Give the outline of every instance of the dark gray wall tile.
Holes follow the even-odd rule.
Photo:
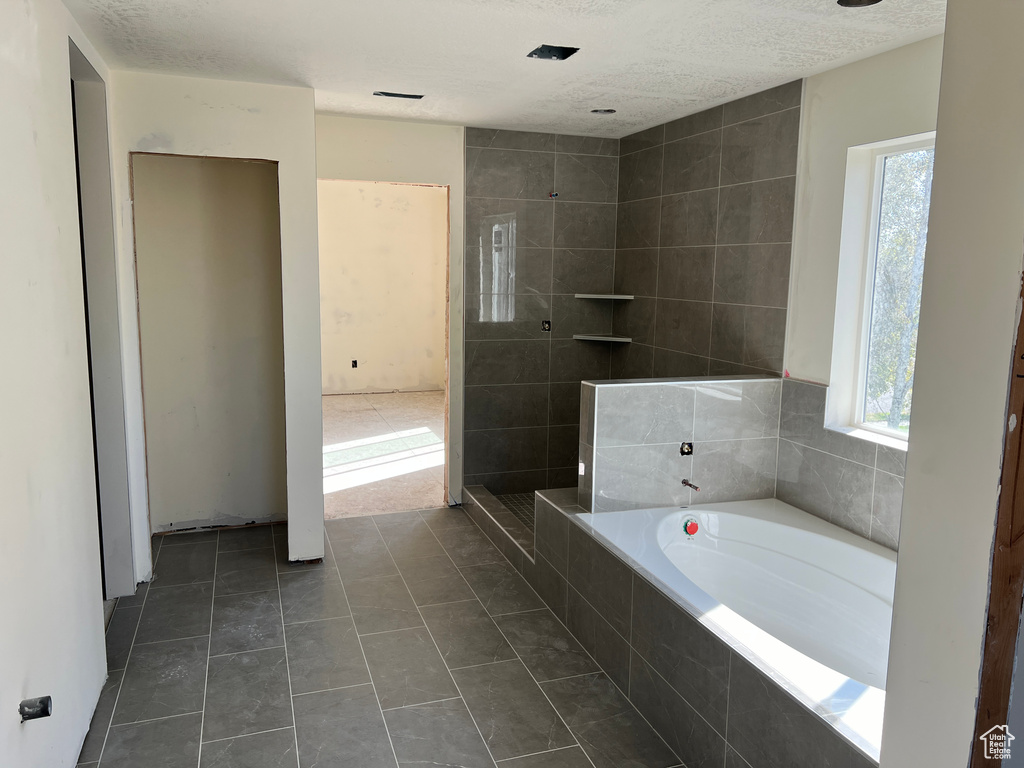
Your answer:
[[[465,388],[465,429],[472,430],[515,427],[544,426],[548,425],[549,385],[545,383],[538,384],[471,386]]]
[[[874,487],[871,511],[870,540],[894,550],[898,550],[901,515],[904,487],[903,478],[876,470],[874,474]]]
[[[425,703],[458,696],[458,691],[427,629],[422,627],[370,635],[362,638],[362,645],[381,707],[387,709]]]
[[[553,268],[552,293],[561,294],[589,293],[604,294],[612,292],[615,257],[614,250],[584,249],[554,249]]]
[[[519,428],[514,429],[479,430],[465,432],[465,471],[469,474],[546,468],[547,446],[547,428]]]
[[[595,137],[564,135],[557,135],[556,140],[556,151],[560,153],[595,155],[618,156],[619,150],[619,140]]]
[[[553,613],[562,621],[566,622],[566,610],[568,595],[567,581],[543,555],[535,554],[535,562],[525,557],[522,561],[522,572],[524,577]]]
[[[724,732],[727,713],[730,651],[726,645],[682,608],[670,600],[643,578],[637,577],[634,581],[631,645],[675,690],[719,732]],[[636,655],[631,668],[630,697],[634,698],[635,682],[639,678],[650,678],[651,674],[638,667]],[[648,679],[646,687],[658,687]]]
[[[543,683],[542,688],[594,764],[600,768],[616,768],[631,765],[667,768],[678,764],[678,758],[604,673],[599,673]]]
[[[614,292],[620,294],[652,297],[657,295],[659,260],[659,252],[657,248],[632,249],[616,250],[615,256]]]
[[[840,768],[849,765],[849,746],[825,721],[801,706],[747,662],[734,653],[731,672],[728,731],[730,744],[757,768],[821,768],[825,766]]]
[[[544,382],[548,380],[549,366],[549,341],[544,340],[505,341],[466,341],[466,385],[511,384],[520,384]]]
[[[676,351],[669,349],[655,348],[654,353],[654,378],[698,376],[708,375],[709,358]]]
[[[721,188],[718,234],[718,244],[772,243],[790,242],[792,238],[795,190],[795,176],[755,182]]]
[[[568,558],[568,540],[570,523],[567,517],[560,511],[542,498],[536,498],[535,510],[536,549],[539,554],[545,556],[560,574],[566,574]]]
[[[701,715],[704,710],[698,710],[677,693],[642,657],[634,652],[632,658],[629,696],[633,704],[665,739],[687,768],[720,768],[726,741]]]
[[[763,115],[799,106],[801,102],[802,92],[802,80],[797,80],[730,102],[724,106],[724,124],[728,125]]]
[[[551,316],[552,324],[551,337],[557,339],[571,339],[574,334],[606,334],[611,331],[613,306],[608,300],[578,299],[571,295],[554,295],[552,299]]]
[[[657,311],[655,337],[655,346],[697,356],[707,357],[711,349],[712,323],[712,304],[704,302],[682,301],[667,299],[659,299],[657,303]]]
[[[568,599],[566,609],[566,626],[574,636],[596,661],[604,672],[622,689],[626,689],[628,685],[630,657],[630,648],[628,643],[580,594],[577,590],[570,586],[568,590]]]
[[[613,378],[651,378],[654,374],[654,347],[648,344],[634,343],[615,346],[612,350],[611,371],[609,375]],[[615,317],[613,319],[613,332],[616,328]]]
[[[550,193],[554,191],[555,161],[556,155],[551,153],[467,147],[466,152],[466,196],[480,197],[541,200],[550,199]]]
[[[663,124],[639,131],[620,139],[620,155],[624,155],[664,143],[665,128]]]
[[[531,247],[548,248],[552,247],[552,229],[554,217],[554,205],[552,201],[479,198],[467,197],[466,202],[466,246],[489,247],[492,240],[492,228],[495,224],[512,220],[516,221],[516,247]]]
[[[615,247],[616,231],[616,205],[608,203],[580,203],[556,201],[554,205],[554,217],[553,246],[560,248],[587,248],[610,249]]]
[[[722,132],[716,130],[669,143],[664,146],[664,164],[663,193],[667,195],[718,187],[722,160]]]
[[[618,158],[611,157],[577,154],[557,154],[555,158],[555,184],[551,191],[558,192],[558,202],[590,202],[615,203],[617,199]]]
[[[446,701],[442,701],[386,711],[384,715],[399,764],[403,768],[417,766],[458,766],[462,768],[493,768],[494,764],[478,730],[463,701],[457,698]]]
[[[495,494],[503,494],[524,493],[547,487],[547,470],[531,470],[515,472],[468,474],[464,477],[465,486],[476,485],[482,485]]]
[[[532,150],[551,152],[555,151],[557,136],[553,134],[469,127],[468,127],[465,134],[466,147],[490,147],[507,149]]]
[[[607,379],[609,375],[610,351],[608,343],[553,339],[551,343],[551,372],[550,381],[555,382],[577,382],[585,380],[600,380]]]
[[[721,184],[731,184],[794,175],[796,170],[800,117],[800,108],[793,108],[732,125],[723,130],[721,167]]]
[[[553,425],[579,424],[580,416],[580,385],[576,383],[554,383],[549,385],[549,411],[548,424]]]
[[[777,498],[864,537],[869,536],[871,521],[871,487],[874,469],[782,439],[779,446],[778,465]]]
[[[718,218],[719,202],[719,189],[711,189],[672,195],[667,195],[661,199],[660,239],[659,244],[664,247],[684,246],[714,245],[716,241],[716,222]]]
[[[552,290],[552,248],[530,248],[517,245],[513,260],[515,271],[514,292],[518,294],[550,294]],[[476,294],[493,292],[489,264],[485,264],[486,269],[481,272],[481,248],[477,245],[465,247],[465,288],[467,297]],[[488,260],[491,255],[490,244],[485,244],[483,253]]]
[[[615,247],[621,249],[657,247],[659,245],[661,213],[661,198],[648,198],[650,199],[620,203],[616,208],[617,221],[615,234],[616,238]]]
[[[791,244],[784,244],[719,246],[716,250],[714,268],[714,298],[716,302],[786,308],[788,301],[791,252]]]
[[[714,308],[710,353],[711,358],[736,362],[742,365],[778,372],[782,370],[785,345],[786,310],[782,309],[715,303]]]
[[[577,466],[559,468],[555,467],[548,470],[546,488],[564,488],[577,485]]]
[[[549,468],[576,468],[579,460],[578,442],[579,430],[578,425],[549,426],[548,443],[548,462]],[[558,484],[551,487],[563,487]]]
[[[311,768],[318,765],[357,765],[361,768],[396,768],[395,758],[379,706],[372,686],[368,684],[349,688],[308,694],[294,697],[296,734],[299,750],[299,763],[302,768]]]
[[[613,334],[631,338],[634,344],[650,344],[654,342],[656,312],[656,299],[648,297],[638,297],[631,301],[617,302],[613,310],[612,323],[612,330]],[[613,354],[620,349],[616,347],[612,349]]]
[[[575,525],[569,527],[568,578],[570,585],[588,601],[621,636],[626,637],[629,632],[632,580],[632,570],[591,536]]]
[[[713,297],[714,284],[717,280],[715,258],[715,248],[711,246],[685,247],[661,248],[659,256],[657,293],[659,298],[681,299],[710,302]]]
[[[622,157],[619,162],[618,173],[618,203],[660,196],[662,192],[663,147],[658,145]]]
[[[519,660],[513,660],[453,671],[453,675],[493,757],[500,760],[573,745],[575,740],[532,677]]]
[[[551,296],[538,294],[519,294],[510,296],[506,294],[467,294],[466,299],[465,338],[469,340],[495,340],[544,339],[547,334],[542,329],[542,321],[552,317]]]
[[[722,105],[666,123],[665,129],[665,141],[669,142],[722,127],[724,111]]]

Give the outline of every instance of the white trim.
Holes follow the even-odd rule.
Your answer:
[[[935,145],[935,131],[851,147],[848,151],[834,329],[830,383],[826,404],[825,427],[847,433],[855,431],[858,437],[892,447],[902,444],[905,450],[907,435],[863,422],[863,407],[871,316],[871,310],[884,162],[887,157]]]

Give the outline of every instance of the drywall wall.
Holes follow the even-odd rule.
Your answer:
[[[829,384],[836,290],[857,290],[854,286],[837,286],[844,189],[848,147],[935,130],[939,77],[942,55],[942,36],[938,36],[805,79],[798,166],[785,366],[794,378]]]
[[[0,261],[0,352],[6,374],[0,378],[0,399],[3,409],[0,449],[0,523],[4,532],[0,539],[0,614],[5,618],[0,643],[0,766],[74,767],[105,676],[101,576],[79,232],[68,44],[69,35],[103,78],[109,76],[105,65],[58,0],[0,3],[0,103],[4,104],[0,130],[3,172],[0,176],[0,232],[4,233]],[[21,724],[15,710],[22,698],[52,695],[52,717]]]
[[[272,160],[278,162],[283,302],[289,556],[292,560],[322,557],[323,553],[322,436],[320,389],[315,139],[313,96],[311,89],[117,71],[113,73],[112,142],[116,199],[121,202],[118,250],[121,292],[122,339],[137,338],[132,242],[129,172],[129,153],[133,151]],[[128,402],[127,427],[133,486],[133,517],[136,513],[134,491],[144,484],[132,459],[145,449],[141,400]],[[125,344],[125,370],[134,397],[139,391],[139,363]]]
[[[448,365],[448,395],[447,486],[450,501],[460,502],[463,484],[463,420],[464,342],[463,307],[465,177],[465,128],[458,126],[354,118],[328,115],[316,115],[316,158],[318,178],[438,184],[449,186]]]
[[[323,394],[367,392],[444,390],[445,384],[445,313],[448,241],[448,191],[447,187],[362,181],[318,180],[322,374]]]
[[[154,530],[286,519],[284,370],[281,299],[280,221],[276,163],[136,153],[132,160],[135,239],[151,524]]]
[[[1018,34],[1024,26],[1024,5],[1016,0],[949,0],[936,131],[935,165],[916,363],[913,428],[909,441],[891,641],[881,768],[967,766],[972,742],[1007,403],[1008,381],[1016,329],[1024,242],[1024,144],[1019,127],[1024,123],[1024,53]],[[952,441],[966,450],[950,451]]]

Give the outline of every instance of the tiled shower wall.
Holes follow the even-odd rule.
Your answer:
[[[615,291],[638,297],[615,307],[614,333],[632,337],[634,343],[613,349],[612,373],[615,378],[664,377],[781,372],[784,350],[802,83],[797,81],[621,139],[615,263]]]
[[[579,505],[591,511],[605,511],[774,497],[893,550],[897,550],[906,452],[824,428],[827,387],[788,379],[750,378],[730,380],[583,383],[580,454],[585,476],[579,478]],[[681,441],[693,442],[693,456],[681,456],[679,450]],[[684,476],[703,488],[698,494],[680,485]]]
[[[574,293],[610,293],[613,285],[618,163],[618,140],[468,128],[466,132],[466,277],[465,486],[480,484],[497,495],[576,485],[580,382],[584,379],[605,379],[609,377],[610,352],[608,343],[573,341],[573,333],[610,333],[613,313],[610,303],[575,299]],[[551,320],[550,333],[541,328],[544,320]]]

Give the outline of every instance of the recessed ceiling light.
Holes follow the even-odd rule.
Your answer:
[[[393,98],[417,100],[424,98],[423,95],[400,93],[396,92],[376,91],[372,95]]]
[[[562,61],[568,58],[577,52],[579,48],[574,47],[554,46],[545,44],[538,47],[529,53],[527,57],[531,58]]]
[[[594,109],[590,111],[594,114],[599,114],[603,115],[616,113],[615,109],[604,108],[606,109]]]
[[[849,8],[867,7],[878,4],[882,0],[837,0],[838,5]]]

